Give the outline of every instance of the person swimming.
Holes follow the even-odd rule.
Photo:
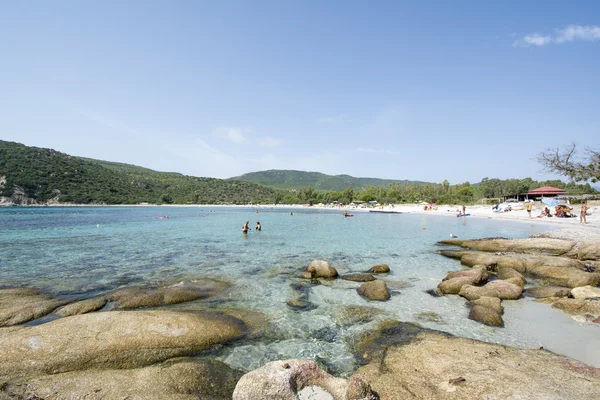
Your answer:
[[[245,234],[247,234],[250,229],[249,226],[249,221],[246,221],[242,227],[242,232]]]
[[[256,224],[256,231],[261,231],[261,225],[259,221],[257,221]]]

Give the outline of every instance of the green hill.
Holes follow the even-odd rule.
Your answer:
[[[271,187],[283,189],[298,189],[304,187],[310,187],[320,190],[328,190],[341,191],[349,187],[360,189],[369,186],[384,186],[393,183],[397,183],[402,185],[417,184],[426,184],[426,182],[403,180],[395,180],[372,178],[359,178],[346,175],[329,175],[317,172],[310,172],[291,170],[266,170],[268,171],[253,172],[229,179],[252,182]]]
[[[274,189],[248,182],[186,176],[181,174],[159,172],[132,165],[75,157],[50,149],[30,147],[14,142],[0,141],[0,197],[5,197],[5,202],[23,204],[52,201],[85,204],[103,203],[108,204],[164,203],[187,204],[219,204],[223,203],[246,204],[250,202],[259,203],[272,203],[277,193]]]

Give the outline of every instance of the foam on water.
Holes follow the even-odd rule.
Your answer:
[[[338,374],[348,374],[356,368],[348,342],[383,319],[397,319],[417,322],[426,327],[445,331],[461,336],[516,346],[536,348],[540,345],[591,363],[597,363],[585,348],[600,348],[598,326],[580,326],[565,314],[526,299],[505,303],[505,329],[491,328],[467,319],[465,301],[457,296],[432,297],[424,291],[435,288],[448,271],[461,269],[459,262],[437,255],[435,242],[449,238],[450,231],[460,238],[503,237],[525,237],[550,228],[543,226],[485,219],[451,218],[423,215],[356,213],[354,218],[344,218],[340,211],[295,209],[292,217],[286,209],[261,209],[258,214],[251,208],[168,207],[79,207],[75,208],[0,208],[0,285],[25,285],[38,287],[56,294],[97,293],[128,285],[194,277],[218,278],[232,282],[234,286],[212,306],[254,310],[266,314],[274,327],[273,334],[254,341],[240,342],[224,349],[218,356],[231,366],[248,370],[273,360],[300,357],[320,360]],[[341,273],[364,271],[377,263],[389,264],[392,272],[384,277],[393,293],[389,302],[369,302],[355,293],[359,283],[337,280],[308,288],[308,300],[317,307],[310,311],[295,311],[285,304],[301,294],[289,285],[296,281],[300,271],[313,259],[326,259]],[[379,311],[370,318],[347,325],[334,318],[348,306],[374,307]],[[264,228],[262,232],[241,233],[241,225],[248,219],[252,228],[258,219]],[[588,341],[586,346],[579,345],[575,337]],[[167,214],[170,219],[155,219]]]

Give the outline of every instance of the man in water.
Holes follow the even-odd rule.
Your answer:
[[[246,221],[242,227],[242,232],[245,234],[247,234],[249,230],[249,221]]]
[[[256,224],[256,231],[261,231],[261,225],[259,221],[257,221]]]

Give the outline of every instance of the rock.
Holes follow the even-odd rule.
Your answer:
[[[584,287],[579,287],[571,289],[571,295],[576,299],[600,299],[600,288],[589,286],[582,286]]]
[[[315,386],[322,388],[331,395],[334,400],[375,400],[380,398],[370,388],[367,382],[361,377],[351,377],[349,381],[335,377],[321,370],[314,361],[297,359],[269,362],[262,367],[245,374],[238,382],[232,396],[233,400],[289,400],[298,399],[297,393],[306,387]]]
[[[313,260],[307,268],[307,271],[311,273],[314,277],[327,278],[334,278],[338,276],[338,273],[335,268],[331,267],[328,262],[320,260]]]
[[[214,345],[243,337],[246,330],[245,324],[240,320],[221,313],[186,313],[166,311],[134,311],[128,312],[113,311],[109,312],[93,313],[72,316],[52,321],[45,324],[16,331],[0,342],[0,376],[15,376],[35,374],[51,374],[93,368],[133,368],[148,365],[174,357],[197,353]]]
[[[363,273],[357,273],[353,274],[349,274],[341,276],[342,279],[350,281],[361,282],[365,282],[374,281],[375,277],[372,276],[374,275]]]
[[[561,287],[536,287],[534,288],[529,288],[525,290],[524,295],[528,297],[538,298],[561,297],[566,297],[570,295],[572,289]]]
[[[83,314],[100,309],[107,303],[107,298],[103,296],[101,297],[97,297],[76,302],[65,306],[58,309],[56,312],[59,316],[65,317],[73,315]]]
[[[588,313],[593,314],[600,314],[600,301],[592,301],[581,299],[562,298],[552,303],[552,307],[562,310],[569,314],[584,314]]]
[[[472,301],[471,303],[475,305],[484,306],[490,308],[496,312],[497,313],[501,315],[505,312],[501,304],[501,300],[499,299],[500,298],[483,296],[478,299]]]
[[[379,264],[374,266],[369,269],[369,272],[374,273],[380,274],[383,273],[389,273],[390,271],[390,267],[386,264]]]
[[[230,368],[222,363],[192,358],[188,359],[173,359],[158,365],[142,368],[119,370],[97,370],[75,371],[39,377],[13,380],[4,384],[3,391],[16,398],[39,399],[133,399],[165,400],[230,399],[236,383],[243,374]]]
[[[207,280],[207,281],[173,285],[166,287],[136,288],[138,287],[120,289],[109,295],[109,300],[117,302],[117,309],[130,309],[144,307],[154,307],[172,304],[176,304],[211,297],[220,293],[230,286],[227,283]]]
[[[480,281],[467,276],[462,276],[464,277],[460,277],[442,281],[437,287],[440,292],[444,294],[458,294],[463,286],[468,285],[472,285],[476,284]]]
[[[519,298],[523,291],[523,288],[511,282],[503,280],[497,280],[488,283],[482,287],[478,287],[466,285],[461,288],[459,295],[472,301],[484,296],[491,297],[495,297],[501,300],[515,300]]]
[[[468,318],[482,323],[489,326],[503,327],[503,321],[500,313],[498,313],[495,309],[488,307],[484,305],[472,305]]]
[[[512,278],[517,278],[522,282],[519,286],[524,286],[527,282],[525,278],[522,274],[515,270],[511,268],[505,267],[499,267],[497,270],[497,279],[506,280]]]
[[[331,314],[334,321],[338,326],[344,327],[371,322],[374,318],[382,312],[382,310],[378,308],[373,307],[350,305],[341,305],[341,306],[333,309]]]
[[[313,279],[313,273],[307,271],[305,271],[301,273],[301,278],[306,279]]]
[[[524,289],[525,283],[524,278],[520,277],[515,277],[507,279],[502,280],[502,281],[514,284],[514,285],[518,286],[522,289]]]
[[[579,245],[579,248],[577,256],[579,260],[600,260],[600,241],[585,241]]]
[[[368,298],[366,299],[381,301],[385,301],[390,299],[388,288],[385,282],[379,280],[375,280],[375,281],[363,283],[358,289],[358,293],[362,296]]]
[[[475,283],[484,283],[490,278],[490,274],[488,271],[486,266],[482,265],[475,265],[470,269],[452,272],[448,273],[446,277],[442,280],[448,280],[457,278],[468,277],[472,277]]]
[[[529,238],[527,239],[486,239],[458,241],[442,241],[441,244],[445,244],[458,245],[462,247],[480,251],[491,252],[510,252],[532,254],[538,254],[558,256],[568,253],[574,247],[575,242],[558,239],[546,238]],[[459,244],[454,242],[461,242]]]
[[[56,300],[42,294],[37,289],[21,288],[13,289],[0,289],[0,327],[18,325],[44,316],[50,313],[58,307],[66,303],[64,301]]]
[[[416,314],[413,314],[413,317],[420,320],[428,322],[438,322],[436,323],[442,322],[442,319],[440,315],[434,312],[426,311],[425,312],[421,312]]]
[[[292,299],[294,300],[289,300],[286,304],[291,308],[297,310],[305,311],[309,311],[314,309],[318,307],[317,306],[311,302],[299,299]]]
[[[370,342],[370,347],[357,349],[358,355],[367,352],[372,356],[366,359],[367,364],[357,370],[356,374],[365,378],[382,399],[522,399],[526,398],[575,400],[600,398],[600,370],[568,358],[543,350],[530,350],[514,348],[446,335],[438,332],[420,332],[407,342],[403,337],[395,339],[394,331],[403,336],[403,331],[388,329],[385,335],[381,335],[381,343]],[[449,392],[448,380],[457,377],[464,377],[467,381],[452,387],[453,392]],[[378,337],[377,332],[369,332],[367,337]]]
[[[596,317],[598,318],[593,319],[591,322],[600,324],[600,317]]]

